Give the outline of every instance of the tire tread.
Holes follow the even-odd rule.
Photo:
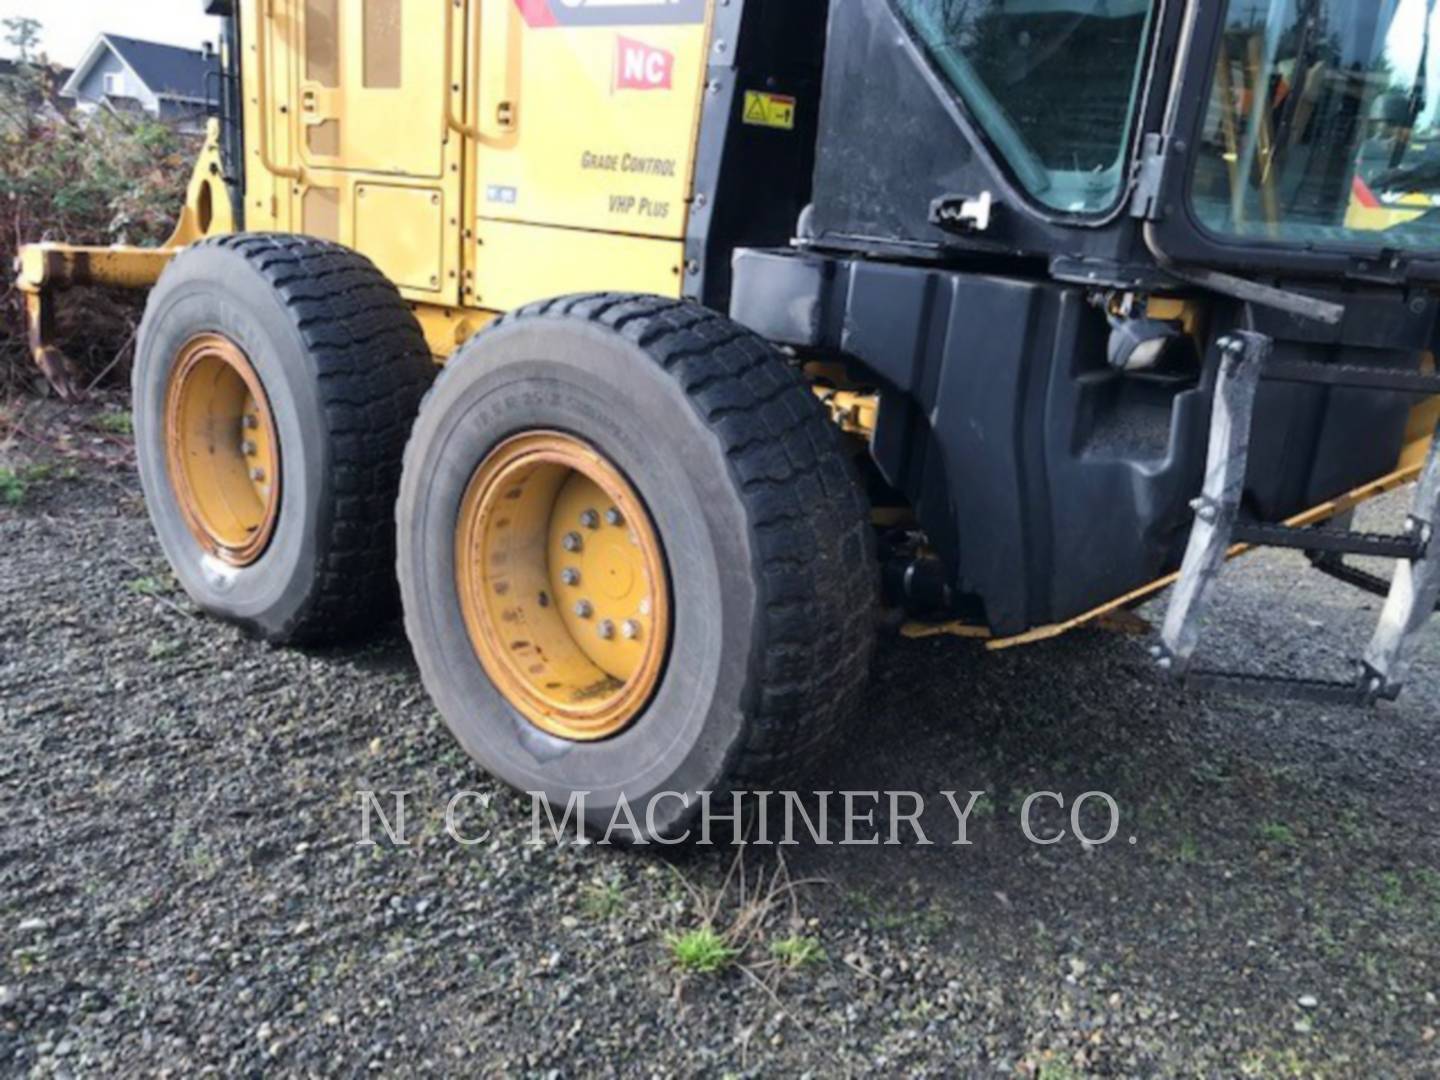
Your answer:
[[[721,445],[745,509],[758,596],[757,652],[746,700],[747,729],[732,753],[725,782],[734,790],[774,783],[802,772],[854,719],[866,684],[875,644],[879,578],[868,503],[837,429],[801,374],[768,340],[693,302],[619,293],[596,293],[538,301],[500,317],[485,334],[520,320],[575,319],[602,326],[628,339],[678,382],[695,411]]]
[[[394,506],[399,487],[404,449],[423,398],[435,378],[435,365],[415,315],[390,282],[368,258],[341,245],[311,237],[287,234],[239,234],[205,240],[195,246],[216,248],[237,254],[271,287],[289,313],[317,372],[317,387],[328,438],[333,498],[316,543],[316,583],[304,605],[281,627],[248,627],[268,640],[285,644],[318,645],[353,638],[396,614]]]

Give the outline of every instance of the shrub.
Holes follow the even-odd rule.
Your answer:
[[[0,272],[6,276],[0,288],[0,388],[9,390],[32,378],[22,299],[9,276],[19,245],[43,240],[90,245],[131,244],[150,246],[165,242],[179,212],[200,142],[146,116],[118,115],[103,109],[86,116],[65,113],[54,70],[40,64],[21,64],[16,75],[0,77]],[[57,341],[87,379],[108,367],[130,340],[144,306],[141,294],[84,289],[67,293],[60,302]]]

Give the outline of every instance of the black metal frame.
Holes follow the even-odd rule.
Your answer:
[[[898,7],[898,0],[886,0],[898,25],[905,27],[906,47],[918,57],[938,90],[953,100],[957,114],[957,123],[974,142],[984,148],[989,166],[1005,180],[1004,196],[1012,205],[1045,222],[1068,227],[1098,229],[1111,224],[1126,215],[1134,187],[1134,168],[1145,133],[1159,117],[1151,111],[1165,106],[1164,84],[1158,59],[1167,52],[1162,46],[1167,36],[1167,27],[1176,21],[1176,13],[1184,10],[1184,0],[1154,0],[1156,9],[1140,52],[1139,63],[1143,70],[1135,109],[1124,137],[1123,159],[1129,167],[1130,174],[1113,203],[1102,211],[1091,213],[1070,213],[1044,205],[1029,191],[1001,150],[978,123],[972,119],[960,95],[915,38]]]
[[[1190,0],[1185,26],[1175,28],[1187,38],[1170,92],[1170,106],[1162,135],[1164,159],[1155,200],[1156,214],[1145,230],[1148,245],[1162,262],[1189,263],[1299,276],[1398,284],[1409,280],[1440,281],[1440,257],[1386,248],[1383,244],[1346,244],[1318,250],[1251,242],[1212,234],[1195,218],[1191,198],[1193,156],[1210,100],[1210,84],[1223,38],[1227,0]]]
[[[224,181],[231,191],[237,229],[244,229],[245,193],[243,91],[241,72],[242,44],[240,34],[240,21],[230,0],[205,0],[203,9],[206,14],[219,18],[222,23],[222,36],[219,44],[217,69],[206,74],[206,101],[207,115],[220,121],[221,129],[220,147]]]

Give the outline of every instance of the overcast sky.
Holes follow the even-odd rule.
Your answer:
[[[43,25],[41,44],[52,60],[70,66],[75,65],[98,34],[104,32],[196,48],[205,40],[218,40],[218,21],[203,15],[203,0],[5,0],[0,0],[0,19],[23,15],[39,19]],[[0,55],[11,55],[12,50],[0,40]]]

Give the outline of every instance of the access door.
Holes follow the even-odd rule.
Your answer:
[[[447,0],[302,0],[298,107],[301,156],[308,166],[422,178],[440,178],[444,169],[446,87],[440,57],[444,56]]]
[[[282,112],[294,151],[295,181],[289,186],[290,218],[302,233],[339,242],[366,254],[409,299],[452,305],[460,301],[460,207],[462,148],[458,139],[447,138],[446,33],[461,31],[468,12],[467,0],[276,0],[273,21],[282,37],[291,43],[290,86]]]

